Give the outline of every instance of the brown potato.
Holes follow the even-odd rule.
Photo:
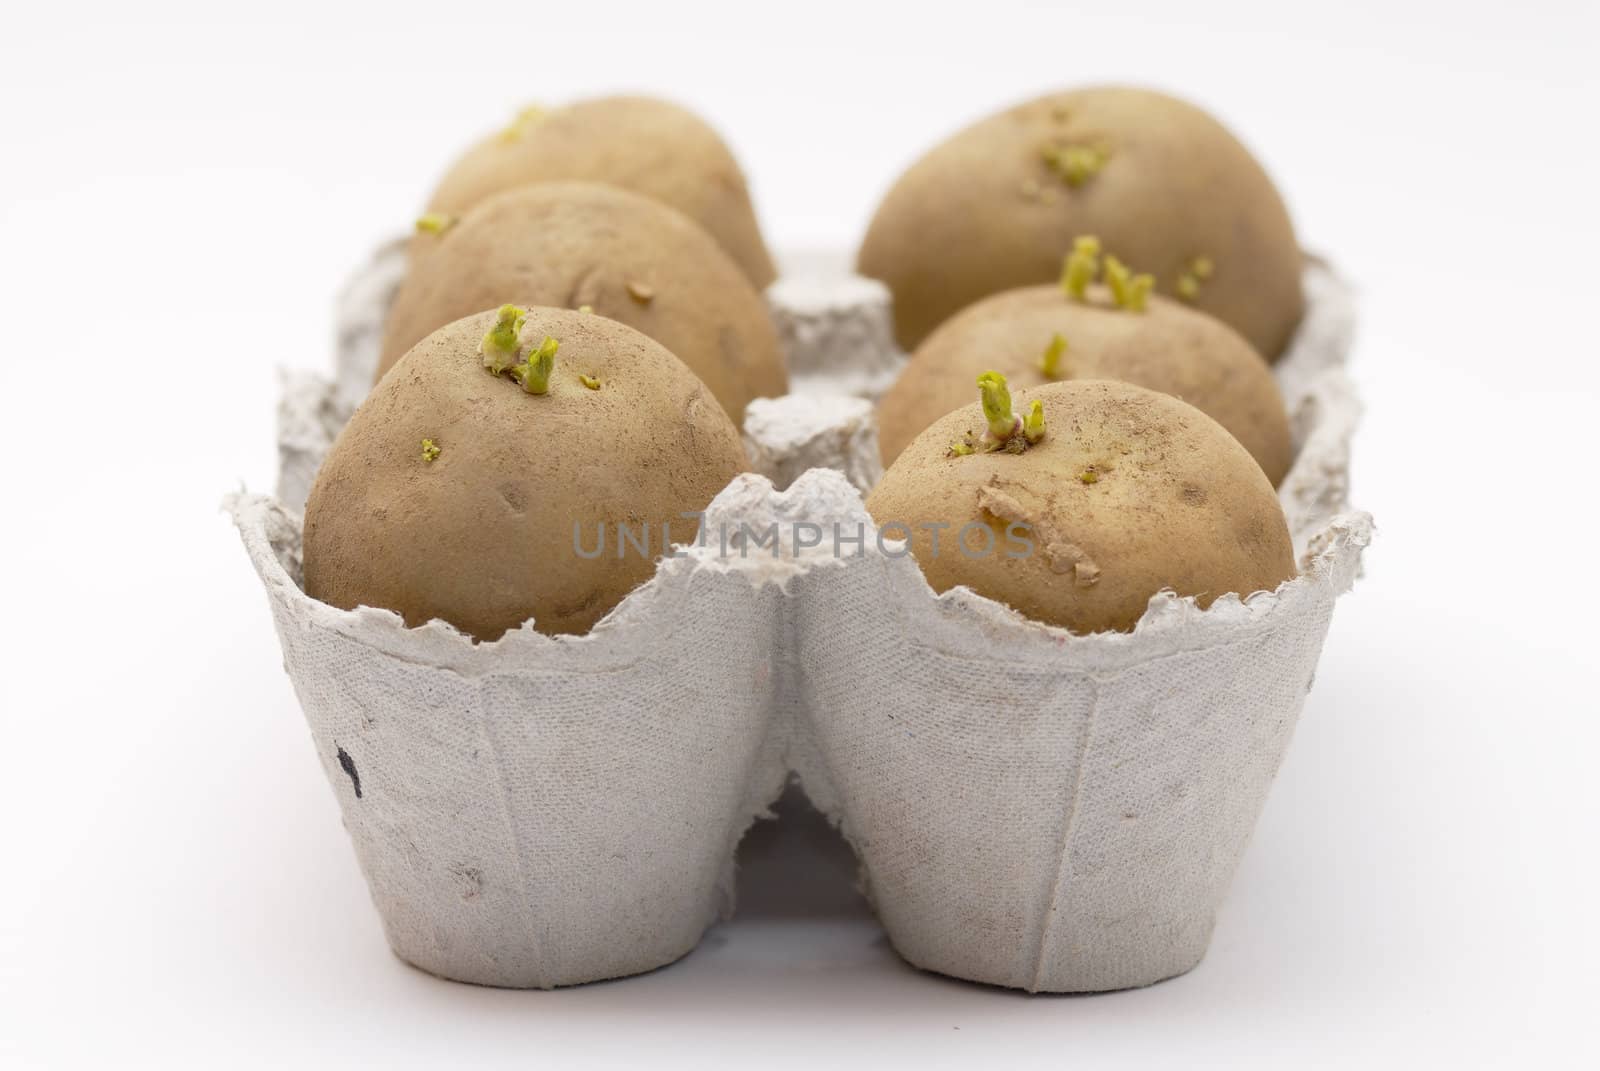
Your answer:
[[[1301,255],[1285,206],[1262,167],[1224,127],[1196,107],[1158,93],[1131,88],[1093,88],[1049,95],[984,119],[933,149],[899,178],[878,209],[857,257],[859,272],[884,281],[893,293],[898,338],[911,350],[944,319],[987,294],[1055,279],[1075,237],[1092,234],[1133,269],[1154,274],[1158,292],[1175,296],[1191,290],[1194,305],[1234,327],[1269,360],[1280,356],[1302,314]]]
[[[1285,407],[1269,368],[1243,338],[1220,321],[1173,301],[1153,296],[1142,313],[1117,308],[1104,288],[1091,287],[1084,302],[1070,300],[1054,285],[1008,290],[975,303],[948,319],[924,341],[880,403],[878,413],[881,456],[888,466],[924,428],[946,413],[972,401],[976,376],[989,368],[1003,373],[1014,389],[1071,379],[1116,379],[1179,397],[1216,420],[1246,447],[1274,485],[1282,481],[1292,457]],[[1045,376],[1040,360],[1058,334],[1065,342],[1056,376]]]
[[[586,100],[550,110],[530,109],[507,127],[475,144],[444,176],[428,204],[428,213],[459,217],[490,196],[528,183],[567,180],[594,181],[626,189],[673,207],[698,223],[720,243],[756,288],[764,289],[777,275],[760,232],[743,173],[725,143],[704,121],[681,107],[653,98],[619,96]],[[425,255],[429,248],[425,239],[414,244],[414,251]]]
[[[647,535],[651,555],[660,556],[668,533],[679,544],[693,540],[695,524],[679,515],[700,510],[746,465],[740,435],[697,377],[660,344],[616,321],[562,309],[528,308],[518,353],[527,354],[547,336],[559,341],[547,393],[535,394],[485,367],[479,345],[498,317],[491,311],[451,323],[425,338],[379,383],[338,437],[316,478],[304,513],[304,577],[307,594],[343,609],[366,605],[394,610],[412,627],[440,618],[480,640],[491,640],[531,619],[546,634],[583,633],[654,572],[653,559],[620,542],[619,524],[627,524],[633,540]],[[599,530],[604,532],[603,552],[591,559]]]
[[[637,194],[593,183],[545,183],[504,192],[481,203],[440,237],[435,252],[413,265],[389,313],[378,371],[379,379],[420,339],[447,322],[509,302],[573,308],[588,305],[599,315],[633,326],[661,343],[699,375],[736,424],[742,423],[745,407],[753,398],[785,394],[788,385],[778,339],[764,300],[711,238],[684,215]]]
[[[922,433],[890,468],[867,501],[868,510],[888,538],[900,538],[905,525],[911,548],[929,584],[940,593],[962,584],[1037,621],[1083,633],[1132,630],[1153,595],[1167,588],[1207,606],[1223,593],[1271,590],[1296,574],[1290,535],[1273,488],[1242,446],[1209,416],[1170,396],[1121,382],[1085,380],[1047,384],[1016,394],[1016,412],[1024,414],[1035,399],[1043,403],[1044,437],[1020,453],[984,450],[986,417],[977,403],[948,414]],[[951,452],[953,442],[975,442],[977,450],[963,456]]]

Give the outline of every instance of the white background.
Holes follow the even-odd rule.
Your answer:
[[[480,5],[31,4],[7,8],[0,31],[0,532],[3,873],[0,877],[0,1061],[10,1066],[269,1063],[458,1067],[914,1061],[920,1066],[1269,1065],[1595,1063],[1597,850],[1594,556],[1600,285],[1595,59],[1600,23],[1593,3],[1442,4],[972,3],[958,8],[829,3]],[[814,822],[758,831],[747,855],[746,912],[681,964],[640,979],[553,993],[494,992],[432,980],[389,955],[284,674],[260,587],[217,503],[229,488],[271,488],[276,366],[327,366],[333,293],[371,244],[406,226],[449,157],[520,104],[632,88],[676,97],[724,130],[748,170],[772,245],[854,243],[887,183],[919,152],[972,118],[1052,87],[1106,80],[1156,84],[1214,109],[1254,147],[1285,190],[1307,246],[1328,253],[1363,290],[1356,372],[1370,409],[1356,453],[1355,499],[1380,521],[1365,578],[1340,606],[1304,718],[1201,968],[1145,991],[1086,998],[1029,998],[923,976],[898,963],[849,889],[850,862]]]

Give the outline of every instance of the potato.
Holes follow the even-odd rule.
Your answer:
[[[1070,243],[1079,235],[1098,235],[1107,249],[1137,270],[1154,274],[1158,292],[1184,297],[1236,329],[1264,356],[1275,360],[1286,346],[1302,313],[1301,256],[1286,208],[1263,169],[1226,129],[1198,108],[1158,93],[1131,88],[1092,88],[1049,95],[984,119],[933,149],[899,178],[876,212],[858,255],[858,271],[884,281],[893,293],[898,338],[910,350],[946,318],[987,294],[1055,279]]]
[[[701,510],[746,465],[740,435],[697,377],[660,344],[616,321],[563,309],[508,309],[460,319],[428,335],[379,383],[338,437],[316,478],[306,507],[303,548],[305,590],[315,598],[345,609],[366,605],[394,610],[413,628],[437,617],[480,640],[491,640],[531,619],[544,634],[583,633],[648,577],[668,541],[691,542],[697,525],[680,514]],[[537,388],[541,370],[548,376],[545,394],[529,393],[514,376]],[[486,357],[509,367],[499,375],[485,365]]]
[[[1169,299],[1150,297],[1144,313],[1118,309],[1105,287],[1090,287],[1084,301],[1070,301],[1057,286],[1039,286],[1008,291],[983,299],[947,320],[923,342],[879,404],[880,449],[886,466],[930,423],[972,400],[975,377],[988,368],[1003,373],[1014,389],[1069,379],[1117,379],[1178,397],[1212,417],[1245,446],[1274,485],[1280,483],[1292,460],[1288,424],[1282,397],[1267,366],[1243,338],[1220,321]],[[1055,356],[1054,375],[1046,375],[1040,366],[1048,350]],[[1066,348],[1051,350],[1057,337]]]
[[[438,249],[412,267],[389,314],[378,369],[379,378],[427,333],[461,317],[508,302],[574,308],[587,305],[597,314],[628,324],[660,342],[698,374],[734,421],[741,423],[749,400],[786,393],[787,383],[778,338],[764,300],[712,238],[682,214],[637,194],[593,183],[545,183],[504,192],[484,201],[438,238]]]
[[[744,176],[732,154],[716,132],[695,115],[673,104],[651,98],[618,96],[581,101],[551,110],[527,109],[507,127],[477,143],[447,171],[428,204],[428,214],[457,218],[490,196],[521,185],[554,180],[594,181],[626,189],[673,207],[698,223],[720,243],[757,289],[765,288],[777,275],[758,226]],[[425,240],[414,247],[420,254],[428,251]]]
[[[1018,392],[1016,417],[1002,377],[994,377],[982,405],[969,405],[946,415],[923,432],[889,469],[868,499],[867,508],[888,540],[905,537],[930,586],[941,593],[961,584],[1032,619],[1079,633],[1131,630],[1145,612],[1151,596],[1166,588],[1208,606],[1223,593],[1271,590],[1296,574],[1290,535],[1273,488],[1245,449],[1213,419],[1171,396],[1126,383],[1100,380],[1057,382]],[[992,450],[986,409],[993,413],[1007,448]],[[1035,437],[1033,402],[1042,410],[1042,437]]]

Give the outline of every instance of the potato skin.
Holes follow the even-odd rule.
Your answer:
[[[1179,397],[1216,420],[1246,447],[1275,487],[1284,478],[1292,457],[1285,406],[1269,368],[1243,338],[1220,321],[1174,301],[1152,296],[1143,314],[1118,310],[1103,287],[1090,288],[1086,302],[1069,301],[1055,285],[1006,291],[974,303],[943,323],[923,342],[879,404],[879,446],[886,466],[937,417],[973,401],[977,376],[990,368],[1003,373],[1014,389],[1048,383],[1038,364],[1053,335],[1060,333],[1068,342],[1056,379],[1116,379]]]
[[[474,145],[445,173],[428,204],[428,211],[457,217],[496,193],[530,183],[567,180],[594,181],[626,189],[671,206],[697,222],[720,243],[757,289],[764,289],[777,275],[760,232],[744,176],[726,144],[703,120],[681,107],[650,97],[618,96],[579,101],[550,111],[515,137],[493,134]]]
[[[485,312],[449,324],[418,343],[375,388],[340,434],[314,481],[304,516],[304,577],[307,594],[343,609],[366,605],[394,610],[412,627],[440,618],[480,640],[492,640],[532,618],[542,634],[583,633],[654,572],[655,564],[632,550],[617,557],[616,524],[627,523],[636,536],[648,521],[652,553],[661,555],[663,523],[676,543],[690,542],[695,524],[679,514],[703,509],[746,464],[740,435],[700,381],[664,347],[614,320],[560,309],[528,309],[526,336],[552,336],[560,342],[548,395],[534,395],[483,368],[477,346],[496,316]],[[574,550],[574,523],[581,524],[584,550],[594,550],[597,523],[606,525],[605,553],[590,560]],[[439,455],[427,462],[420,447],[424,437],[437,443]],[[579,374],[598,377],[601,389],[589,390]]]
[[[977,403],[946,415],[919,436],[891,467],[868,499],[867,509],[880,527],[896,523],[911,527],[910,547],[930,585],[940,593],[962,584],[1029,617],[1077,633],[1131,630],[1144,613],[1151,596],[1167,588],[1207,606],[1223,593],[1271,590],[1296,574],[1288,526],[1270,483],[1242,446],[1209,417],[1175,398],[1126,383],[1072,380],[1014,392],[1015,410],[1024,412],[1035,397],[1044,403],[1046,437],[1019,456],[1001,452],[948,456],[949,443],[986,427]],[[969,558],[955,542],[964,524],[976,523],[965,544],[975,553],[983,547],[983,528],[994,534],[993,553]],[[1022,545],[1006,536],[1010,523],[1029,525],[1034,546],[1027,556],[1007,556]],[[947,523],[934,554],[935,532],[920,525]],[[887,538],[900,538],[901,530],[890,527]],[[1093,483],[1080,478],[1092,469]]]
[[[780,347],[765,301],[717,244],[684,215],[639,195],[594,183],[546,183],[507,191],[483,202],[437,239],[435,251],[413,264],[388,317],[377,375],[380,379],[417,341],[447,322],[509,302],[571,308],[590,304],[596,314],[625,323],[661,343],[700,376],[736,424],[742,423],[745,407],[753,398],[786,393],[787,383]],[[650,297],[645,301],[629,287],[648,286]]]
[[[1215,271],[1201,287],[1195,305],[1238,330],[1264,356],[1274,361],[1285,348],[1303,311],[1300,253],[1287,210],[1266,173],[1233,135],[1203,111],[1161,93],[1105,86],[1051,94],[984,119],[931,150],[900,177],[880,204],[858,255],[858,271],[887,283],[893,294],[898,338],[907,350],[916,347],[943,319],[988,294],[1056,279],[1075,236],[1094,235],[1133,270],[1153,273],[1160,293],[1174,294],[1177,279],[1196,256],[1210,257]],[[1107,145],[1111,154],[1099,172],[1072,189],[1043,160],[1045,145]]]

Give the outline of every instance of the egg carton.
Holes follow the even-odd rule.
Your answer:
[[[708,507],[700,542],[682,548],[587,635],[548,637],[526,626],[480,644],[440,620],[412,629],[386,609],[338,610],[301,590],[301,510],[318,462],[370,383],[382,322],[404,267],[399,245],[384,248],[343,295],[336,374],[287,376],[280,410],[281,470],[277,497],[239,494],[228,503],[269,599],[285,661],[390,943],[400,957],[439,976],[495,986],[555,987],[649,971],[689,952],[709,925],[732,911],[736,845],[794,776],[860,859],[861,883],[897,952],[915,967],[1028,991],[1096,991],[1152,984],[1196,965],[1309,690],[1335,601],[1355,580],[1372,519],[1348,508],[1348,455],[1359,406],[1344,370],[1354,319],[1349,291],[1324,263],[1307,263],[1307,315],[1276,372],[1291,413],[1297,460],[1280,490],[1302,571],[1274,592],[1222,597],[1206,610],[1169,592],[1157,595],[1132,633],[1078,636],[1030,620],[962,587],[937,596],[901,544],[878,542],[861,497],[881,473],[870,404],[905,360],[892,343],[887,292],[837,266],[790,273],[767,292],[791,370],[793,394],[752,403],[743,425],[755,472],[737,477]]]

